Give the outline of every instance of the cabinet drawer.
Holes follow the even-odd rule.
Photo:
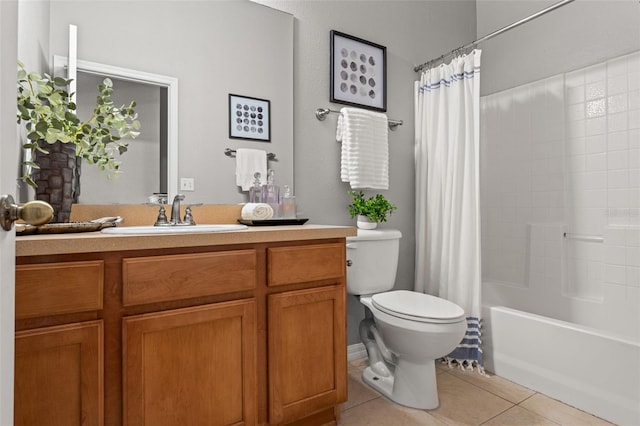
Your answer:
[[[233,251],[192,254],[129,258],[123,259],[123,304],[127,306],[184,299],[250,290],[256,288],[257,278],[256,266],[257,262],[257,255],[255,250],[239,250]]]
[[[274,286],[327,279],[337,279],[345,277],[346,257],[344,244],[337,243],[333,244],[325,244],[268,248],[268,286]]]
[[[104,262],[100,260],[92,261],[68,262],[22,265],[16,266],[16,315],[16,319],[20,319],[96,310],[102,310],[104,273]]]

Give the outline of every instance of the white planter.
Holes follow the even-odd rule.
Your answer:
[[[361,229],[372,230],[370,229],[375,229],[377,226],[377,222],[374,222],[370,220],[367,216],[362,215],[358,215],[357,218],[357,227]]]

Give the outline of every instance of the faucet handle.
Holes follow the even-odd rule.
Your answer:
[[[157,218],[155,223],[154,226],[166,226],[170,224],[167,218],[164,206],[160,204],[160,206]]]
[[[183,223],[185,225],[196,225],[195,221],[193,217],[191,208],[193,207],[200,206],[203,204],[201,203],[197,203],[195,204],[191,204],[187,205],[185,209],[185,213]]]

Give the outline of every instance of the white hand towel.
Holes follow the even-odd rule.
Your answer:
[[[266,184],[267,164],[267,154],[265,150],[251,149],[242,149],[240,148],[236,150],[236,184],[242,187],[242,191],[248,191],[254,183],[254,174],[257,172],[261,174],[261,184]]]
[[[341,178],[343,182],[349,182],[353,189],[363,188],[380,189],[388,189],[389,173],[388,132],[388,119],[386,114],[354,108],[341,108],[341,114],[338,120],[336,139],[342,142],[341,159]]]
[[[248,203],[243,206],[241,212],[241,216],[243,220],[267,220],[272,218],[274,213],[273,208],[269,204],[263,203]]]

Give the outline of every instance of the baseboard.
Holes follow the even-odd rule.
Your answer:
[[[356,343],[358,344],[349,345],[347,348],[347,357],[348,361],[367,357],[367,352],[365,346],[361,343]]]

